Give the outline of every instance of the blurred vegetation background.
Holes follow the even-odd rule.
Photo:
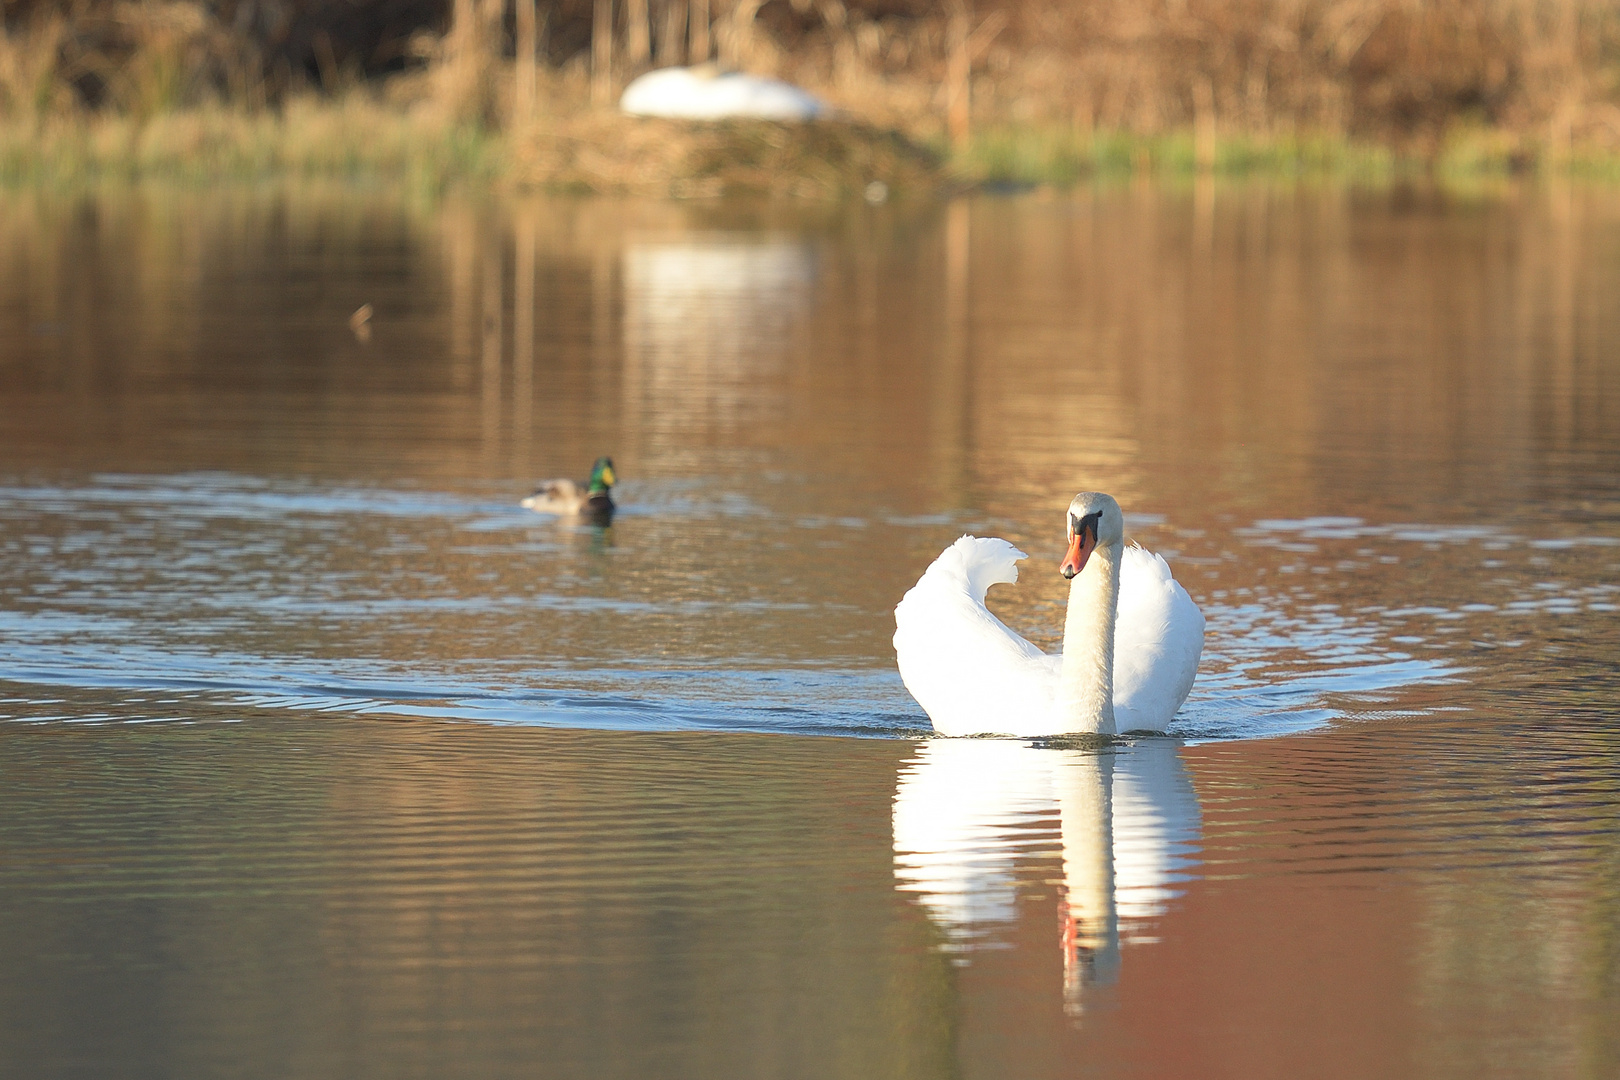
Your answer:
[[[528,186],[707,194],[742,185],[818,195],[863,188],[876,178],[899,190],[937,182],[1067,183],[1105,171],[1517,172],[1557,170],[1620,176],[1620,0],[733,0],[3,0],[0,12],[0,176],[11,181],[154,174],[209,176],[308,173],[406,177],[437,185],[464,179]],[[654,66],[705,62],[793,80],[833,103],[842,119],[801,128],[761,123],[687,124],[620,117],[613,106],[627,81]]]

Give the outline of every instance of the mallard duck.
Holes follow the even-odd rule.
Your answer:
[[[610,491],[616,480],[612,460],[604,455],[595,461],[589,480],[583,484],[567,479],[555,479],[541,482],[533,493],[521,501],[522,506],[538,513],[585,519],[594,523],[605,524],[611,520],[615,507]]]

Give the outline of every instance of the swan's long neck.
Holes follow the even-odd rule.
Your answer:
[[[1117,734],[1113,703],[1113,667],[1122,544],[1099,544],[1087,560],[1083,571],[1072,579],[1066,618],[1060,678],[1059,705],[1072,733]]]

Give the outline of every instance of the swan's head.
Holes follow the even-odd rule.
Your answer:
[[[1123,543],[1124,533],[1123,514],[1116,500],[1106,494],[1095,492],[1082,492],[1072,500],[1067,513],[1068,550],[1060,569],[1065,578],[1072,579],[1082,571],[1093,550],[1099,545],[1119,545]]]

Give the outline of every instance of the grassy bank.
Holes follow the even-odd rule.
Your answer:
[[[276,55],[267,38],[220,21],[216,9],[182,0],[37,2],[28,22],[9,26],[0,7],[0,183],[55,184],[158,177],[193,182],[291,177],[354,178],[439,191],[453,184],[694,197],[744,190],[819,199],[951,190],[974,185],[1063,187],[1103,176],[1329,176],[1374,183],[1409,176],[1569,175],[1620,178],[1620,0],[1441,0],[1415,7],[1400,0],[1193,0],[1180,21],[1122,0],[1062,0],[1047,4],[986,0],[977,8],[919,6],[909,14],[859,3],[713,5],[715,46],[728,64],[792,79],[832,104],[842,119],[800,126],[752,122],[693,124],[623,117],[611,105],[628,78],[654,64],[712,56],[665,30],[698,9],[678,0],[608,6],[624,15],[601,42],[577,5],[470,0],[447,4],[443,24],[399,28],[393,43],[343,37],[317,19],[342,5],[305,5],[310,56]],[[400,70],[371,71],[357,58],[380,51],[411,58]],[[540,14],[547,33],[503,22],[510,10]]]
[[[141,118],[105,113],[54,116],[0,123],[0,182],[53,184],[158,178],[195,182],[310,176],[373,179],[437,188],[453,183],[499,183],[508,173],[508,140],[500,134],[471,125],[447,124],[377,103],[364,94],[354,94],[339,99],[295,98],[280,109],[247,111],[211,104]]]
[[[966,147],[949,160],[953,174],[973,184],[1063,187],[1102,177],[1210,175],[1267,178],[1315,177],[1374,183],[1421,177],[1458,180],[1514,176],[1567,177],[1620,181],[1620,153],[1603,146],[1577,146],[1557,156],[1509,132],[1466,128],[1447,135],[1432,151],[1421,153],[1339,135],[1217,135],[1201,146],[1193,131],[1175,131],[1154,137],[1128,132],[1079,133],[1071,129],[1002,125],[976,132]]]
[[[158,178],[196,183],[311,177],[363,180],[435,191],[457,185],[700,198],[739,190],[814,199],[856,197],[876,181],[899,198],[978,186],[1062,188],[1100,178],[1137,176],[1322,177],[1374,183],[1415,176],[1454,177],[1565,175],[1620,180],[1620,155],[1603,147],[1580,148],[1557,158],[1511,134],[1482,129],[1456,131],[1429,154],[1403,153],[1393,147],[1332,135],[1266,137],[1237,133],[1199,140],[1191,130],[1152,135],[1013,123],[983,124],[955,151],[943,138],[917,138],[854,120],[798,125],[752,122],[696,124],[626,117],[585,103],[553,100],[533,124],[496,126],[450,121],[431,110],[395,104],[359,87],[339,96],[296,96],[277,109],[244,110],[217,104],[178,109],[144,118],[98,112],[0,121],[0,183],[53,185]]]
[[[543,121],[513,131],[451,122],[382,105],[358,93],[343,100],[297,99],[282,109],[247,113],[217,106],[188,109],[141,120],[115,115],[77,116],[0,124],[0,183],[59,185],[121,180],[163,179],[194,183],[292,178],[337,178],[396,184],[435,191],[457,186],[698,197],[745,191],[815,198],[840,198],[863,193],[876,180],[894,194],[926,194],[954,182],[943,159],[895,132],[849,121],[794,125],[747,121],[701,124],[624,117],[610,111],[585,108],[548,115]]]

